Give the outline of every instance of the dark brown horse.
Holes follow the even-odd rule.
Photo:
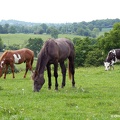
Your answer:
[[[41,50],[38,56],[38,58],[35,71],[32,77],[33,77],[34,83],[34,91],[40,92],[39,91],[42,87],[45,81],[44,78],[44,73],[45,67],[47,67],[48,79],[48,89],[51,89],[51,69],[50,65],[52,64],[54,65],[54,69],[55,85],[55,90],[58,90],[58,84],[57,80],[58,76],[57,69],[58,71],[58,63],[60,63],[61,70],[62,74],[62,83],[61,87],[63,88],[65,86],[66,76],[66,68],[64,62],[68,57],[69,62],[68,67],[69,72],[69,76],[70,80],[72,77],[72,84],[73,88],[75,86],[74,75],[75,72],[74,67],[74,60],[75,54],[74,47],[73,43],[69,40],[64,38],[60,38],[58,39],[50,39],[46,41]]]
[[[1,77],[3,73],[3,69],[5,69],[4,72],[4,79],[6,78],[6,74],[8,69],[9,64],[10,66],[13,74],[13,78],[15,78],[14,73],[14,64],[20,64],[24,62],[25,63],[26,61],[26,71],[24,75],[24,77],[25,79],[28,69],[32,71],[32,66],[34,58],[34,52],[26,48],[22,48],[24,49],[16,50],[8,50],[3,53],[0,59],[0,77]]]

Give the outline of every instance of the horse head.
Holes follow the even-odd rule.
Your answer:
[[[39,92],[45,82],[43,75],[44,74],[38,74],[38,72],[36,71],[34,72],[33,73],[32,78],[34,82],[34,92]]]
[[[105,70],[109,70],[112,65],[113,67],[113,65],[116,61],[116,55],[115,50],[111,50],[108,54],[108,55],[104,63],[105,69]]]

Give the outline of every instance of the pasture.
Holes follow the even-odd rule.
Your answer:
[[[30,70],[28,73],[26,78],[24,79],[23,77],[24,71],[15,74],[16,78],[12,80],[12,75],[10,74],[7,75],[5,81],[2,76],[2,78],[0,78],[0,119],[3,120],[112,120],[116,120],[120,119],[120,67],[119,65],[115,65],[115,69],[110,71],[104,71],[104,67],[103,66],[99,67],[77,68],[76,67],[75,79],[76,83],[76,87],[74,88],[71,87],[71,82],[68,78],[68,74],[67,73],[66,85],[64,89],[60,88],[61,84],[61,73],[59,69],[59,81],[58,79],[59,86],[58,91],[54,91],[54,77],[52,77],[52,89],[48,90],[47,74],[46,70],[44,75],[45,79],[45,83],[43,87],[40,92],[33,92],[33,82],[30,77]]]
[[[22,46],[26,43],[29,38],[42,38],[43,41],[44,39],[44,41],[50,38],[51,38],[51,36],[47,34],[24,34],[20,33],[22,34],[0,34],[0,36],[4,44],[8,45],[7,46],[15,44],[18,44]],[[59,36],[59,38],[62,37],[66,37],[72,39],[75,37],[80,37],[80,36],[69,34],[59,34],[58,38]]]

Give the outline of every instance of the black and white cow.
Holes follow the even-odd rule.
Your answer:
[[[112,49],[114,50],[110,50],[104,63],[105,69],[105,70],[109,70],[111,66],[112,66],[114,70],[113,64],[119,61],[120,61],[120,49]]]

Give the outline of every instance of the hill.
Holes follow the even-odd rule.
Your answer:
[[[0,21],[0,32],[1,34],[16,33],[22,33],[29,34],[27,33],[42,34],[52,34],[53,32],[57,32],[59,34],[71,34],[83,36],[94,37],[94,38],[98,36],[99,34],[99,32],[101,32],[103,28],[112,28],[115,23],[120,22],[120,19],[105,19],[103,20],[94,20],[90,22],[84,22],[86,21],[81,22],[67,23],[63,23],[59,24],[55,23],[34,23],[21,21],[11,20],[4,20]]]

